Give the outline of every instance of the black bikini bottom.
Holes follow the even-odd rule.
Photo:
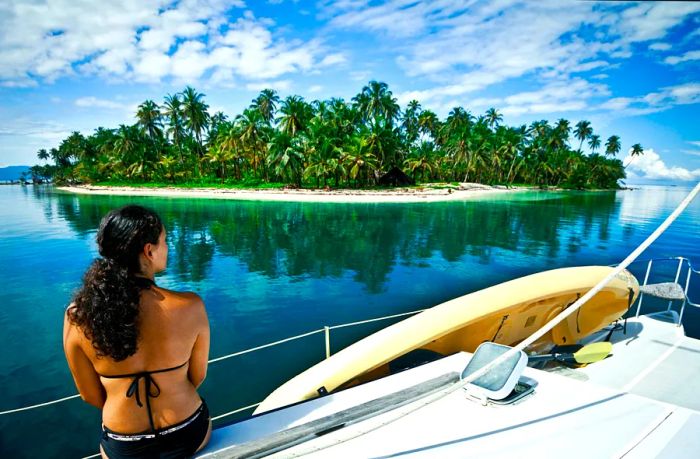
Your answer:
[[[210,418],[208,408],[204,400],[201,406],[189,417],[183,421],[171,426],[156,430],[135,434],[123,434],[115,432],[103,426],[102,438],[100,444],[109,459],[130,458],[180,458],[191,457],[202,443],[208,431]]]

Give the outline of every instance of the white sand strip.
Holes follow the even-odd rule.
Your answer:
[[[284,189],[251,189],[181,188],[172,187],[160,188],[148,188],[140,187],[83,185],[58,187],[59,190],[83,194],[173,197],[271,201],[314,202],[359,203],[405,203],[455,201],[468,199],[492,193],[501,193],[527,190],[523,188],[509,189],[478,184],[465,183],[454,189],[416,188],[400,188],[389,190],[356,190],[350,189],[330,190]]]

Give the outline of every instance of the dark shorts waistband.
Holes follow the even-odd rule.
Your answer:
[[[155,431],[145,431],[140,433],[130,434],[126,434],[113,431],[103,425],[102,428],[104,433],[110,438],[120,441],[137,441],[145,439],[151,439],[168,435],[173,433],[186,427],[198,419],[199,416],[204,412],[208,413],[208,409],[204,400],[202,400],[202,403],[194,413],[184,420],[173,425],[162,428]]]

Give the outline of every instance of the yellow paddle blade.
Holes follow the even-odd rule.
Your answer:
[[[612,352],[612,344],[609,342],[597,342],[585,346],[573,354],[574,360],[580,364],[584,364],[593,363],[604,359]]]

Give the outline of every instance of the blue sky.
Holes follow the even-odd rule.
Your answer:
[[[383,2],[357,0],[317,1],[128,0],[117,2],[65,0],[25,0],[0,3],[0,165],[34,164],[37,149],[54,147],[73,129],[89,135],[97,126],[113,127],[134,121],[135,106],[149,98],[161,103],[164,96],[192,85],[205,94],[211,109],[235,117],[264,86],[276,89],[281,95],[298,94],[309,100],[339,96],[350,100],[371,78],[387,82],[402,106],[414,98],[443,117],[458,104],[479,115],[492,106],[502,111],[506,123],[515,125],[541,119],[589,120],[604,140],[613,133],[622,136],[624,158],[631,144],[642,143],[646,154],[627,167],[630,181],[700,181],[700,2],[489,1],[483,2],[440,0],[425,2],[402,0]]]

